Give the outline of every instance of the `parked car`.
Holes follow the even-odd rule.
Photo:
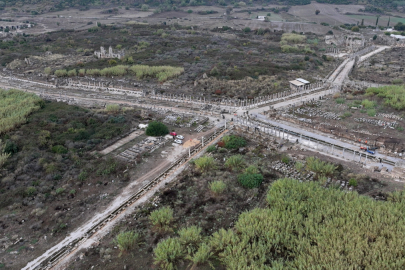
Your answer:
[[[176,136],[178,134],[175,132],[170,132],[171,137],[172,136]]]
[[[178,144],[182,144],[183,143],[182,140],[176,139],[173,141]]]
[[[366,151],[367,149],[367,147],[360,147],[360,149]]]
[[[176,138],[180,140],[183,140],[184,138],[185,137],[181,135],[177,135]]]

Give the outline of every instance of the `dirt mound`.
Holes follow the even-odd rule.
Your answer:
[[[183,147],[183,148],[187,148],[192,147],[200,143],[200,141],[196,139],[191,139],[189,140],[184,142]]]

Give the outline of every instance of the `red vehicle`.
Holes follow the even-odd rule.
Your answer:
[[[362,147],[364,146],[360,147],[360,149],[366,151],[367,149],[367,147]]]
[[[170,132],[170,135],[175,137],[176,135],[177,137],[177,133],[175,132]]]

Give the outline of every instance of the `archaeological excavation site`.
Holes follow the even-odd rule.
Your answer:
[[[389,0],[315,0],[253,0],[247,1],[213,0],[136,0],[0,1],[0,269],[75,269],[143,269],[191,270],[226,269],[405,269],[405,263],[405,191],[405,2]]]

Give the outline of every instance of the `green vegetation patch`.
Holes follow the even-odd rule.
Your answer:
[[[260,186],[260,185],[263,181],[263,175],[258,173],[247,173],[248,172],[238,175],[238,181],[243,187],[248,188],[255,188]]]
[[[161,136],[165,135],[169,133],[167,126],[160,122],[156,121],[153,121],[149,123],[145,133],[149,136]]]
[[[135,75],[139,79],[156,78],[159,82],[163,82],[169,79],[171,79],[180,75],[184,72],[184,68],[180,67],[164,66],[159,66],[137,65],[132,66],[120,65],[115,66],[101,69],[80,69],[78,74],[75,69],[68,71],[64,69],[56,70],[53,74],[59,77],[64,77],[68,76],[71,77],[85,74],[91,76],[102,76],[107,77],[112,76],[116,76]],[[110,62],[110,64],[116,64],[116,62]]]
[[[8,91],[0,89],[0,134],[7,132],[22,124],[26,123],[27,120],[26,117],[33,112],[41,108],[43,101],[39,97],[34,94],[24,92],[16,90],[10,90]]]
[[[268,207],[255,209],[241,214],[232,229],[221,229],[206,238],[200,238],[198,228],[191,228],[184,241],[184,234],[161,241],[155,249],[155,263],[167,269],[174,269],[181,260],[190,260],[194,263],[219,263],[226,269],[351,269],[404,269],[405,259],[403,255],[402,242],[405,236],[405,221],[404,192],[396,192],[389,197],[388,202],[380,201],[352,192],[343,191],[332,188],[324,188],[315,182],[302,182],[292,179],[280,179],[272,184],[267,194]],[[355,181],[351,181],[351,185],[356,186]]]
[[[369,88],[366,90],[366,94],[369,95],[376,95],[379,97],[384,98],[385,104],[395,109],[400,110],[405,109],[405,85],[393,85],[389,86],[385,86],[376,88],[375,87]]]
[[[306,39],[306,37],[307,36],[298,34],[292,33],[284,33],[281,38],[281,42],[289,43],[294,43],[296,44],[301,43],[305,43]]]

